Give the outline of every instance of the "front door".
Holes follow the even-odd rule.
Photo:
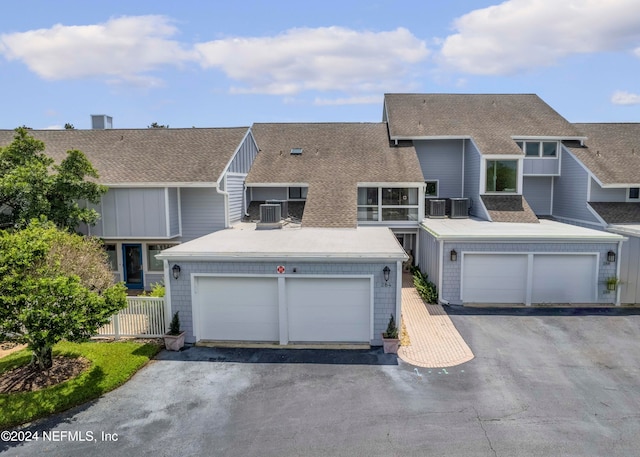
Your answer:
[[[124,279],[126,287],[130,289],[144,289],[142,254],[142,244],[123,244],[124,274]]]

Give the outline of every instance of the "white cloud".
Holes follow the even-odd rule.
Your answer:
[[[575,0],[569,1],[547,0],[507,0],[501,4],[473,11],[457,19],[453,25],[458,32],[446,38],[441,49],[441,59],[446,63],[466,73],[492,75],[513,73],[537,67],[553,65],[562,58],[572,54],[609,51],[628,50],[636,46],[640,40],[640,3],[636,0]]]
[[[167,39],[178,31],[168,19],[162,16],[117,17],[101,24],[78,26],[67,26],[58,24],[48,29],[41,29],[18,33],[0,35],[0,51],[7,59],[23,61],[33,72],[45,79],[72,79],[99,76],[108,76],[117,79],[141,81],[139,74],[153,70],[163,65],[175,65],[194,57],[177,42]],[[152,77],[149,81],[157,83]]]
[[[389,86],[399,84],[407,75],[411,66],[423,61],[429,54],[425,43],[403,28],[385,32],[361,32],[339,27],[305,28],[292,29],[274,37],[237,37],[197,44],[195,48],[201,54],[201,66],[220,68],[229,78],[242,84],[231,88],[232,93],[255,93],[293,95],[305,90],[332,91],[336,90],[361,93],[380,91]]]
[[[611,103],[618,105],[640,105],[640,94],[636,94],[624,91],[616,91],[611,98]]]
[[[331,99],[327,98],[316,98],[314,101],[314,105],[321,106],[352,105],[359,104],[381,104],[383,100],[383,95],[372,95],[364,96],[356,96],[352,97]]]

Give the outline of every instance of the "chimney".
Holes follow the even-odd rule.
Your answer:
[[[112,121],[112,117],[105,115],[91,115],[91,119],[92,129],[113,129]]]

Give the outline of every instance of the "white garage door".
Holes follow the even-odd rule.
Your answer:
[[[286,293],[288,310],[289,330],[289,340],[295,342],[370,342],[371,315],[370,280],[366,278],[286,278]]]
[[[526,254],[467,254],[463,257],[462,290],[462,301],[469,303],[526,303],[526,287],[528,258]]]
[[[197,292],[195,296],[196,318],[196,339],[201,340],[273,341],[279,341],[278,296],[278,284],[276,278],[264,278],[202,277],[197,279]]]
[[[595,286],[597,282],[596,274],[597,268],[597,257],[593,255],[548,255],[536,254],[533,261],[532,303],[590,303],[596,300],[596,291]]]

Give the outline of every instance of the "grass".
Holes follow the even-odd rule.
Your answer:
[[[91,361],[91,367],[75,378],[48,388],[33,392],[23,392],[7,394],[0,394],[0,429],[21,424],[71,408],[94,399],[124,383],[159,351],[159,345],[130,342],[100,343],[96,342],[76,343],[61,342],[54,347],[54,356],[59,355],[71,357],[85,357]],[[0,373],[10,370],[29,363],[31,358],[30,352],[25,349],[0,358]]]

